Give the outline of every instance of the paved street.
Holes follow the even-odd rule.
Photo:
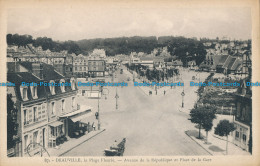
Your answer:
[[[105,128],[106,131],[92,139],[84,143],[80,146],[65,154],[65,156],[102,156],[104,149],[109,148],[115,140],[121,141],[125,136],[126,140],[126,147],[124,156],[140,156],[181,155],[209,155],[205,150],[198,145],[185,134],[185,130],[194,129],[194,125],[188,120],[189,117],[187,113],[180,112],[179,109],[182,100],[180,94],[183,88],[181,87],[176,87],[176,89],[170,89],[165,96],[158,96],[154,97],[148,96],[138,87],[134,87],[132,82],[127,82],[129,83],[128,87],[120,88],[122,87],[117,88],[119,97],[118,102],[119,108],[117,111],[115,105],[116,101],[115,97],[116,89],[115,87],[109,87],[109,94],[106,101],[103,96],[100,102],[100,107],[101,129]],[[81,96],[79,102],[93,106],[93,112],[97,112],[97,100],[93,99],[87,99]],[[118,81],[125,80],[127,77],[125,73],[121,74],[117,73]],[[188,104],[189,98],[185,97]],[[187,91],[192,91],[187,89]]]

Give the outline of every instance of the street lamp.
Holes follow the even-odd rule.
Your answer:
[[[181,92],[182,98],[182,108],[184,108],[184,95],[185,97],[184,88],[182,94]]]
[[[181,94],[182,98],[182,108],[184,108],[184,98],[185,94],[184,89],[184,81],[181,79],[183,83],[183,90]]]
[[[99,98],[100,90],[98,93],[98,129],[99,131],[101,126],[100,121],[100,116],[99,111],[100,113],[99,104]]]
[[[117,91],[117,87],[116,89],[116,97],[115,95],[116,101],[116,109],[118,109],[118,100],[119,96]]]
[[[197,91],[197,96],[196,109],[198,104],[199,98],[199,88]],[[195,79],[198,74],[199,74],[199,84],[200,82],[200,72],[199,72],[195,75]]]

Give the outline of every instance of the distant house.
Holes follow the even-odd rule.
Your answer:
[[[106,60],[106,55],[104,50],[100,49],[95,49],[90,55],[88,59],[88,75],[91,77],[105,77],[106,63],[105,58]]]
[[[183,62],[179,60],[177,60],[170,62],[166,62],[166,66],[168,67],[179,68],[183,66]]]
[[[212,71],[217,73],[230,74],[240,74],[242,69],[242,61],[240,57],[228,55],[226,54],[215,54],[209,53],[206,55],[206,59],[200,64],[199,68],[204,71]]]
[[[154,58],[153,57],[143,56],[145,57],[140,57],[140,61],[136,64],[140,64],[139,65],[148,67],[149,69],[153,69],[154,65]]]
[[[87,77],[88,73],[88,56],[80,54],[78,55],[73,54],[72,57],[73,75],[74,75],[80,78],[82,78]],[[70,60],[70,58],[67,59]]]
[[[154,61],[154,66],[155,68],[159,68],[160,69],[165,67],[165,65],[164,58],[162,57],[154,57],[153,63]]]
[[[240,57],[235,57],[228,55],[224,55],[220,58],[219,62],[216,67],[216,72],[218,73],[231,74],[235,74],[240,73],[242,62],[242,60],[238,58]]]
[[[193,61],[189,61],[188,64],[188,68],[192,70],[194,70],[198,69],[197,64],[196,66],[196,61],[194,59]]]

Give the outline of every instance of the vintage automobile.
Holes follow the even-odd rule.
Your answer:
[[[111,146],[110,149],[105,149],[104,152],[105,156],[123,156],[124,150],[125,150],[125,146],[126,138],[123,138],[123,139],[120,143],[115,146]]]

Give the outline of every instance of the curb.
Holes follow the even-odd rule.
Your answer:
[[[211,134],[212,136],[220,140],[225,141],[226,141],[226,140],[222,138],[215,135],[216,134]],[[233,141],[228,140],[228,142],[234,144],[235,145],[233,142]]]
[[[88,138],[80,143],[69,149],[62,153],[58,155],[58,157],[62,156],[70,151],[84,143],[92,138],[105,131],[107,129],[103,129],[103,130],[97,133],[89,138]]]
[[[189,137],[201,147],[207,152],[211,155],[213,156],[213,154],[207,150],[207,149],[202,146],[188,134],[187,135],[187,131],[185,131],[185,134]]]

